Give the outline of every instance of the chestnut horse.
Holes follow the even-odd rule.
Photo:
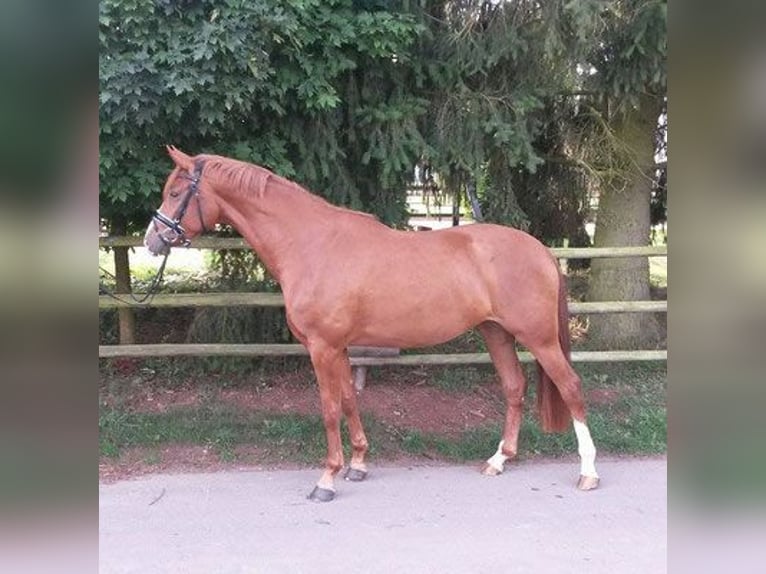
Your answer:
[[[516,455],[526,384],[515,349],[516,340],[532,353],[539,365],[538,410],[544,431],[564,431],[573,420],[582,465],[578,487],[587,491],[599,485],[595,465],[596,451],[588,429],[580,379],[570,365],[566,285],[557,263],[545,246],[525,232],[496,225],[478,224],[438,231],[410,232],[391,229],[369,215],[334,206],[292,182],[258,166],[214,155],[191,157],[173,147],[167,147],[175,166],[164,187],[162,202],[146,232],[145,245],[153,254],[163,254],[219,223],[232,225],[246,240],[282,287],[289,329],[308,350],[317,378],[327,442],[326,468],[309,498],[325,502],[335,497],[334,479],[344,464],[340,428],[341,413],[347,418],[353,453],[345,478],[360,481],[368,474],[365,459],[368,445],[357,407],[347,349],[351,345],[384,346],[407,348],[435,345],[449,340],[476,326],[483,335],[502,384],[507,406],[503,435],[496,453],[483,465],[483,474],[500,475],[505,462]]]

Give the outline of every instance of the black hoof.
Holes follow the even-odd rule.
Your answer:
[[[345,480],[357,482],[362,481],[367,477],[367,471],[353,468],[349,467],[346,472],[344,476]]]
[[[317,502],[328,502],[333,500],[335,496],[335,491],[333,490],[321,488],[317,485],[308,496],[308,499]]]

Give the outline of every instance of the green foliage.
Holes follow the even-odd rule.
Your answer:
[[[595,39],[581,35],[581,22],[590,23],[604,3],[582,2],[525,2],[502,3],[479,1],[457,3],[439,3],[432,13],[434,18],[432,51],[438,64],[425,64],[436,86],[427,135],[429,160],[444,177],[446,191],[460,197],[467,182],[474,180],[484,216],[487,220],[522,228],[549,242],[569,238],[572,244],[587,243],[584,230],[585,183],[581,171],[567,156],[567,127],[574,117],[575,100],[572,95],[581,88],[577,65]]]
[[[621,111],[638,105],[638,97],[645,93],[662,96],[666,93],[667,9],[666,0],[623,0],[608,3],[607,7],[600,13],[600,35],[602,42],[594,45],[588,61],[598,72],[591,76],[591,85],[609,97],[612,106],[617,110]]]
[[[159,189],[171,166],[164,154],[163,144],[172,143],[192,153],[219,153],[258,163],[297,180],[334,201],[372,210],[391,222],[404,216],[400,202],[387,196],[401,179],[400,172],[414,163],[412,138],[418,135],[412,129],[401,131],[400,121],[420,112],[424,105],[406,94],[390,89],[391,77],[399,73],[395,55],[404,53],[422,28],[406,14],[359,10],[351,0],[295,0],[279,3],[263,0],[160,0],[151,3],[134,0],[104,0],[99,7],[101,156],[100,171],[102,218],[123,214],[135,228],[144,226],[149,210],[157,205]]]
[[[117,310],[112,309],[107,310],[99,310],[99,344],[118,344],[119,339]]]
[[[588,241],[582,234],[586,190],[593,173],[576,144],[599,147],[604,142],[588,135],[598,119],[631,106],[644,91],[661,95],[665,91],[666,3],[660,0],[569,0],[497,2],[486,0],[450,1],[272,0],[103,0],[99,7],[101,156],[101,216],[110,219],[122,214],[133,228],[142,227],[159,199],[159,188],[171,167],[162,146],[170,142],[192,153],[218,153],[265,165],[338,203],[375,213],[388,223],[401,224],[405,218],[405,190],[415,164],[422,161],[438,173],[441,192],[461,197],[468,182],[475,180],[487,219],[521,227],[550,242],[568,238],[574,246]]]
[[[585,45],[587,51],[582,54],[580,62],[581,75],[580,84],[583,94],[578,101],[577,113],[570,124],[569,135],[574,159],[582,167],[592,187],[625,188],[635,176],[636,157],[647,153],[634,148],[635,129],[624,130],[623,122],[630,123],[630,118],[642,117],[650,130],[655,128],[655,152],[666,154],[665,127],[656,127],[659,116],[667,113],[666,103],[667,4],[665,0],[617,0],[603,4],[584,25],[597,40]],[[665,217],[664,203],[666,199],[664,185],[654,173],[643,174],[654,179],[659,192],[656,196],[653,216],[656,222],[663,221]]]
[[[191,343],[283,343],[294,342],[287,327],[284,310],[280,308],[256,308],[244,306],[245,307],[208,307],[197,310],[188,332],[187,341]]]

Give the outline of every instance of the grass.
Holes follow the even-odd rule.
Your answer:
[[[181,408],[162,413],[132,413],[118,407],[112,408],[103,407],[99,415],[100,435],[99,439],[100,455],[108,457],[118,457],[122,449],[135,446],[152,447],[171,444],[193,444],[206,446],[217,452],[223,462],[235,459],[234,448],[240,444],[257,444],[280,450],[286,456],[316,460],[321,457],[324,447],[317,444],[317,438],[323,436],[323,427],[319,416],[282,415],[271,416],[261,413],[250,413],[218,405]]]
[[[667,450],[667,428],[665,398],[665,369],[652,366],[632,365],[628,367],[610,368],[611,374],[604,375],[600,367],[581,367],[585,389],[596,386],[600,388],[612,378],[626,381],[626,374],[631,376],[628,384],[622,382],[623,390],[613,402],[591,406],[588,421],[591,432],[600,453],[635,455],[661,454]],[[433,457],[458,462],[481,460],[495,451],[503,425],[498,421],[491,424],[470,430],[455,438],[409,431],[402,442],[402,449],[413,455],[428,454]],[[519,437],[519,456],[523,458],[530,455],[555,456],[576,454],[577,445],[574,433],[548,434],[542,431],[531,408],[525,410]],[[530,385],[527,405],[534,405],[534,385]]]
[[[494,373],[493,367],[489,366],[484,367],[464,366],[453,366],[449,367],[441,367],[435,370],[432,380],[432,384],[441,390],[458,393],[467,389],[474,385],[486,380],[488,371]]]
[[[110,407],[102,406],[99,416],[101,456],[118,457],[123,449],[132,446],[155,447],[174,443],[204,445],[216,452],[222,461],[235,461],[237,445],[257,445],[263,452],[263,463],[287,460],[307,464],[317,464],[325,455],[324,429],[320,416],[247,411],[219,403],[212,394],[197,406],[173,409],[163,413],[135,413],[117,404]],[[585,391],[596,389],[613,391],[613,398],[608,402],[590,405],[589,426],[600,453],[636,455],[660,454],[666,451],[667,433],[665,400],[666,370],[664,365],[631,364],[627,365],[579,365]],[[495,450],[502,431],[502,423],[500,419],[452,437],[393,426],[368,415],[362,415],[371,447],[370,457],[395,458],[402,454],[455,462],[482,461]],[[526,408],[519,440],[519,456],[570,456],[576,453],[575,433],[546,434],[541,431],[531,407]],[[530,385],[528,405],[534,405],[534,385]],[[348,438],[344,428],[344,444],[348,447]],[[459,394],[460,388],[448,389]]]

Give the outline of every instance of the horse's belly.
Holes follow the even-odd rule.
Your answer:
[[[462,305],[458,308],[440,304],[415,306],[409,305],[398,305],[394,308],[381,308],[364,314],[356,328],[353,344],[373,346],[388,346],[405,348],[429,346],[449,341],[488,318],[487,308],[480,304]]]

